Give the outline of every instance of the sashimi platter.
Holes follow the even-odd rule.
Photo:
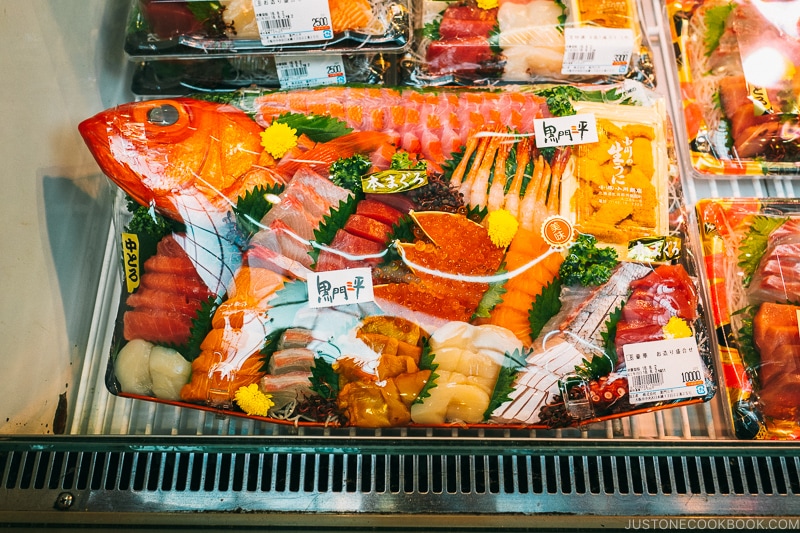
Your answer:
[[[800,171],[800,109],[797,96],[800,79],[797,68],[800,63],[800,5],[796,2],[777,2],[754,0],[693,0],[666,2],[666,9],[674,42],[677,78],[681,93],[674,96],[683,102],[685,130],[693,167],[699,177],[710,177],[772,174],[777,175],[797,175]]]
[[[287,91],[252,89],[201,97],[134,102],[103,111],[79,124],[79,130],[104,173],[119,187],[119,251],[122,294],[105,382],[113,394],[284,424],[375,428],[400,426],[542,428],[576,427],[612,418],[710,400],[717,390],[695,258],[687,233],[687,218],[663,99],[640,84],[626,85],[434,89],[343,86]]]
[[[719,346],[721,365],[731,418],[737,437],[744,439],[800,439],[800,371],[798,355],[800,348],[800,278],[798,274],[797,248],[800,241],[800,204],[795,200],[737,198],[729,199],[701,200],[696,207],[701,234],[711,306]]]

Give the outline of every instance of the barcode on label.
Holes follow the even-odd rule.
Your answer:
[[[659,373],[638,374],[628,375],[629,385],[633,388],[637,389],[654,385],[660,385],[664,383],[664,378],[662,373],[658,372]]]
[[[305,78],[309,76],[309,71],[307,65],[301,65],[296,67],[282,68],[280,71],[279,79],[294,78]]]
[[[574,51],[570,52],[566,58],[566,62],[571,63],[569,64],[588,62],[594,61],[596,51],[594,49],[587,51]]]
[[[257,20],[258,25],[261,33],[272,33],[281,31],[291,29],[292,25],[290,17],[268,19],[259,17]]]

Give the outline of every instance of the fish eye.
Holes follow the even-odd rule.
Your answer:
[[[147,119],[149,123],[160,126],[170,126],[176,123],[179,118],[179,113],[176,107],[170,104],[163,104],[159,106],[151,108],[147,113]]]

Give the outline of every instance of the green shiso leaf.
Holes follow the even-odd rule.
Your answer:
[[[422,338],[422,353],[421,351],[419,366],[420,370],[430,370],[431,374],[425,384],[420,391],[413,403],[423,403],[424,398],[430,397],[430,389],[437,387],[436,380],[440,376],[434,372],[438,368],[438,364],[434,362],[434,355],[431,351],[427,336]]]
[[[319,226],[314,230],[315,242],[321,245],[327,245],[332,242],[338,230],[342,229],[350,216],[355,213],[357,205],[363,195],[354,194],[343,200],[339,204],[337,208],[331,210],[329,214],[325,216]],[[313,260],[312,269],[316,264],[321,249],[314,246],[309,253]]]
[[[285,113],[276,118],[274,122],[283,123],[295,129],[298,136],[304,134],[315,142],[328,142],[351,132],[354,130],[348,127],[345,122],[333,117],[320,115],[295,113]]]
[[[531,328],[530,339],[534,340],[538,337],[546,323],[562,309],[560,297],[561,289],[561,283],[560,279],[556,277],[553,281],[547,284],[535,298],[528,314],[529,323]]]
[[[724,32],[727,20],[735,6],[732,2],[728,4],[712,7],[706,10],[704,21],[706,29],[703,41],[706,56],[709,56],[715,51]]]
[[[285,187],[281,184],[267,186],[260,186],[246,192],[244,196],[239,197],[233,209],[236,219],[237,226],[245,237],[245,240],[249,240],[255,233],[261,229],[260,221],[269,211],[274,204],[268,199],[268,195],[279,195]]]
[[[781,225],[788,220],[788,217],[777,217],[762,215],[757,215],[753,219],[747,232],[740,243],[740,252],[738,258],[738,265],[742,270],[745,275],[744,280],[744,285],[749,286],[753,275],[758,267],[759,263],[767,248],[770,234]]]
[[[527,355],[519,350],[515,350],[512,354],[506,353],[506,357],[504,363],[501,368],[487,408],[483,415],[483,420],[488,420],[493,412],[501,405],[506,402],[511,400],[510,396],[514,389],[514,383],[520,369],[524,367]]]
[[[201,352],[200,346],[205,338],[212,329],[212,319],[217,307],[216,299],[210,295],[206,300],[201,302],[201,306],[192,322],[189,339],[185,347],[179,348],[178,351],[190,362],[197,358]]]
[[[311,390],[315,392],[324,399],[334,399],[338,396],[339,390],[339,378],[332,365],[325,358],[317,357],[314,361],[314,365],[311,370],[312,375],[309,379],[311,383]]]
[[[498,281],[490,283],[488,289],[483,295],[472,317],[473,319],[478,318],[488,318],[491,312],[498,304],[502,302],[502,296],[508,291],[504,286],[507,281]],[[496,275],[504,275],[507,271],[502,264],[496,273]]]
[[[621,317],[624,301],[609,315],[605,324],[606,328],[606,332],[600,333],[604,343],[604,350],[605,358],[600,358],[596,357],[592,360],[598,359],[597,363],[598,367],[597,372],[602,372],[608,367],[606,372],[597,374],[594,379],[607,375],[612,370],[616,363],[617,359],[616,344],[615,340],[616,336],[617,325]],[[602,363],[599,359],[607,359],[609,363]],[[590,368],[591,376],[595,376],[596,372]]]
[[[748,306],[732,314],[736,315],[741,315],[741,326],[737,333],[737,341],[738,349],[746,370],[748,374],[754,382],[754,387],[759,388],[757,369],[760,367],[761,362],[760,355],[755,345],[754,336],[754,322],[755,316],[759,308],[758,306]]]

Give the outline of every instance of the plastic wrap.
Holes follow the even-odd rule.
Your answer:
[[[403,51],[410,43],[411,30],[410,13],[410,0],[291,0],[279,3],[256,0],[134,0],[129,18],[124,50],[131,57],[137,59],[182,58],[243,55],[285,51],[310,52],[329,50],[347,53],[383,51]]]
[[[563,2],[559,0],[452,1],[422,0],[413,49],[407,56],[403,81],[409,85],[418,85],[536,83],[560,81],[601,83],[618,82],[626,78],[634,79],[655,87],[655,77],[649,44],[643,33],[635,1],[577,0]]]
[[[800,239],[800,203],[795,200],[741,198],[704,200],[697,204],[696,209],[701,232],[708,287],[725,387],[736,436],[742,439],[800,439],[800,400],[796,393],[800,376],[796,355],[800,341],[798,318],[800,287],[798,272],[798,243]]]
[[[799,8],[797,2],[748,0],[709,0],[688,2],[667,2],[667,9],[674,46],[679,93],[673,96],[683,102],[684,121],[692,166],[700,178],[749,175],[796,175],[800,170],[800,150],[797,95],[798,80],[796,69],[800,62]]]
[[[333,87],[321,89],[232,93],[209,101],[175,98],[122,105],[84,121],[79,128],[100,167],[130,197],[119,240],[124,288],[106,382],[112,393],[286,423],[367,427],[464,425],[545,428],[570,426],[711,399],[716,389],[697,281],[697,263],[686,240],[685,210],[662,101],[640,86],[641,106],[622,88],[556,87],[538,89],[420,91],[388,88]],[[584,179],[579,153],[603,142],[610,158],[640,136],[651,137],[647,155],[623,158],[612,176],[629,204],[647,209],[649,218],[668,222],[612,245],[572,226],[575,196],[559,184]],[[590,139],[595,115],[606,120],[598,143]],[[601,174],[582,189],[605,185]]]
[[[135,95],[144,97],[167,96],[185,96],[195,93],[211,93],[228,92],[252,86],[278,88],[289,84],[309,87],[333,84],[330,78],[316,78],[310,68],[303,64],[286,66],[286,56],[250,56],[171,61],[167,60],[138,62],[133,74],[131,88]],[[396,85],[396,57],[384,54],[334,54],[329,56],[331,65],[341,65],[341,76],[337,76],[335,83],[382,85]],[[324,60],[326,56],[316,56]],[[279,67],[285,71],[279,73]]]

